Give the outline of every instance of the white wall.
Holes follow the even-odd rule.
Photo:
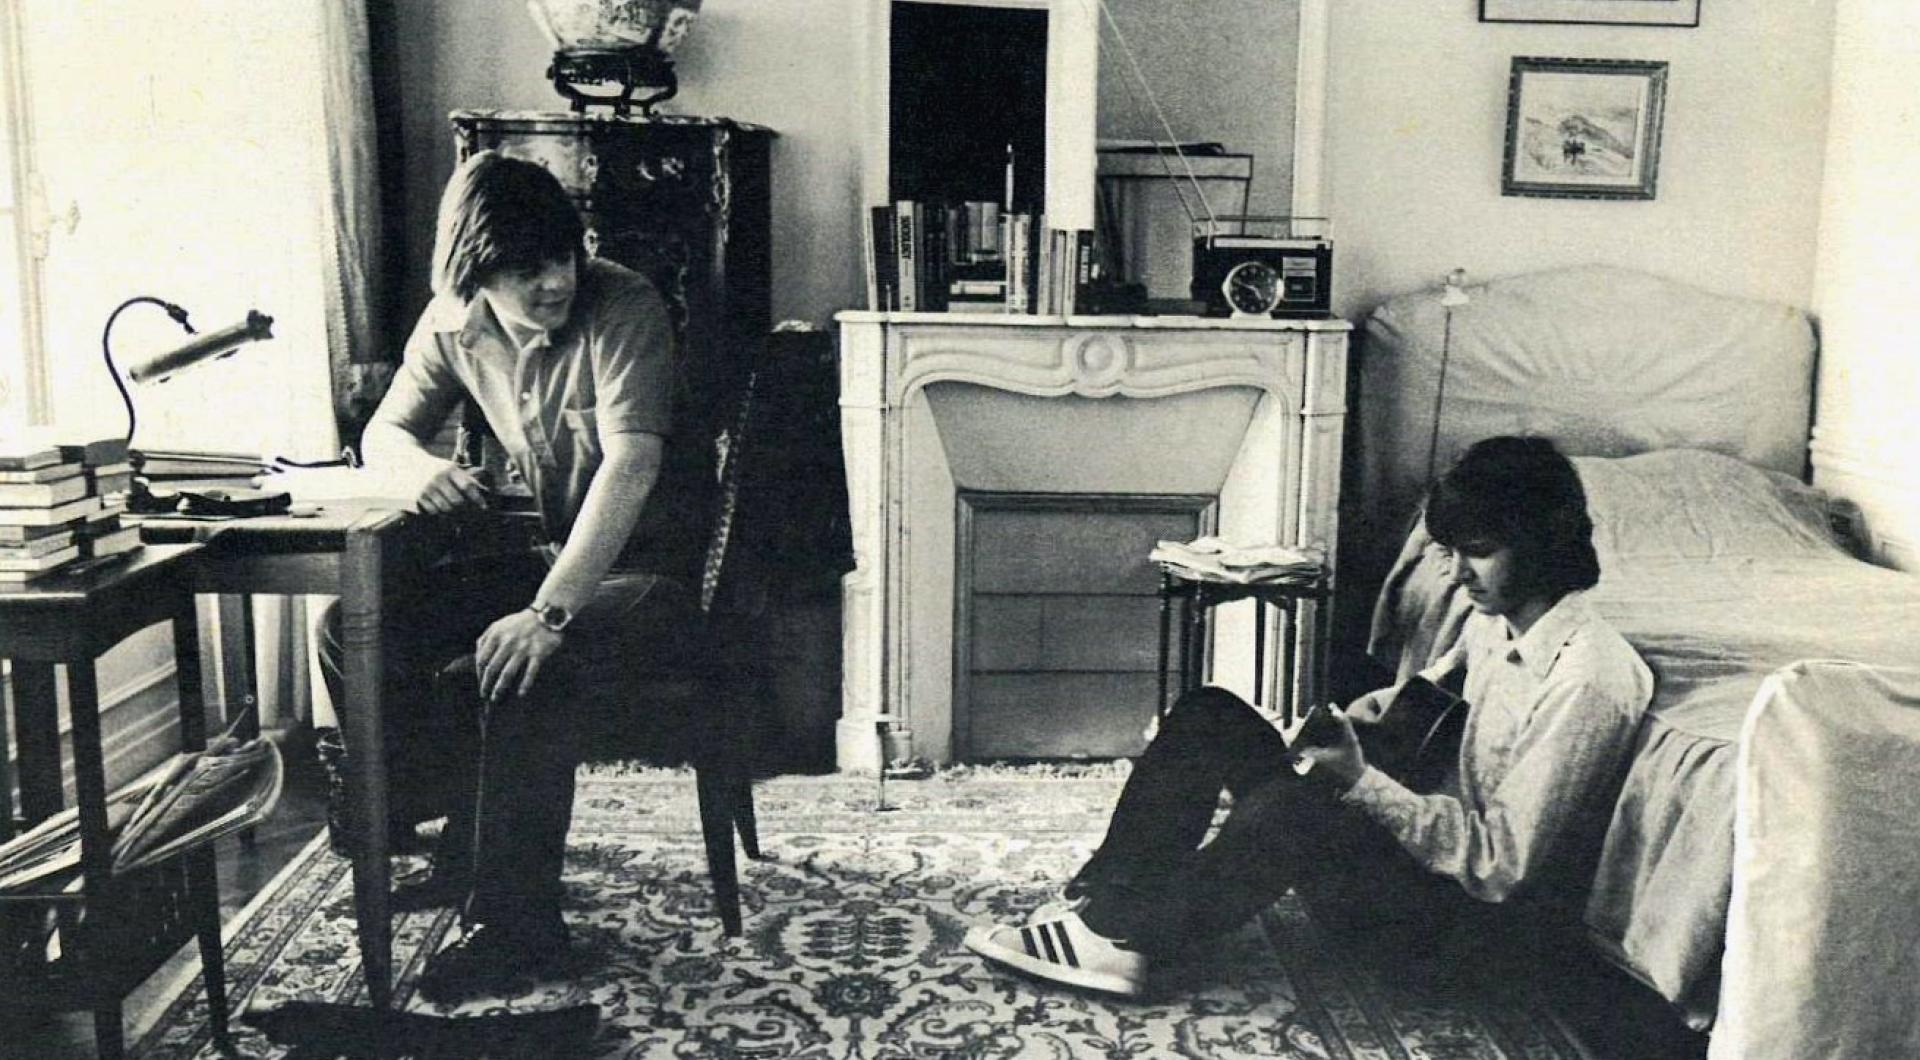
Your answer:
[[[1915,193],[1920,151],[1920,7],[1909,0],[1839,0],[1833,71],[1833,106],[1826,154],[1827,180],[1822,208],[1815,303],[1823,337],[1814,461],[1817,483],[1852,498],[1863,507],[1882,559],[1909,569],[1920,569],[1920,431],[1913,408],[1920,389],[1920,223],[1920,200]]]
[[[1432,284],[1455,265],[1483,278],[1562,264],[1604,262],[1647,269],[1730,293],[1810,304],[1836,0],[1708,1],[1697,29],[1478,23],[1476,0],[1410,3],[1345,0],[1332,13],[1329,102],[1329,201],[1336,227],[1336,309],[1355,318],[1390,294]],[[665,110],[732,117],[775,127],[775,316],[823,320],[862,297],[859,223],[862,0],[810,0],[802,5],[708,0],[678,57],[683,90]],[[1671,62],[1657,200],[1593,202],[1502,197],[1498,189],[1509,66],[1514,55],[1655,59]],[[562,108],[544,77],[549,48],[520,5],[441,2],[397,4],[404,78],[403,96],[412,297],[423,301],[433,205],[453,161],[446,111],[463,107]],[[1865,0],[1864,7],[1900,8],[1900,0]]]
[[[1391,294],[1436,284],[1455,265],[1482,279],[1560,265],[1594,262],[1636,267],[1729,293],[1807,305],[1811,297],[1834,0],[1706,0],[1699,28],[1480,24],[1475,0],[1343,0],[1332,13],[1329,120],[1329,197],[1335,225],[1336,310],[1355,319]],[[1518,55],[1663,60],[1671,63],[1656,200],[1588,201],[1502,197],[1500,179],[1510,59]]]
[[[859,150],[856,93],[860,60],[853,31],[857,0],[822,0],[771,4],[752,0],[706,0],[690,35],[675,55],[682,91],[662,112],[728,117],[770,127],[780,134],[773,146],[773,310],[775,319],[800,318],[822,323],[863,296],[858,207]],[[408,239],[407,306],[425,304],[434,209],[455,157],[447,112],[456,109],[566,110],[566,104],[544,76],[552,51],[521,2],[438,1],[398,3]]]

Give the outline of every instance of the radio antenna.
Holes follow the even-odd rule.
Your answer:
[[[1217,226],[1217,219],[1196,173],[1184,152],[1132,49],[1105,0],[1080,0],[1083,6],[1089,2],[1095,4],[1117,43],[1129,69],[1143,92],[1154,116],[1166,138],[1166,145],[1155,144],[1156,153],[1168,178],[1172,183],[1183,210],[1191,224],[1199,224],[1199,218],[1189,204],[1178,175],[1174,173],[1167,156],[1169,147],[1180,162],[1185,176],[1207,217],[1210,229]],[[1140,99],[1134,92],[1134,85],[1123,78],[1122,84],[1136,109],[1140,106]]]

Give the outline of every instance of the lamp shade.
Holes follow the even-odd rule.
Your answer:
[[[147,359],[129,368],[128,376],[136,384],[164,382],[174,374],[205,361],[230,354],[243,344],[271,338],[272,318],[251,309],[244,321],[214,332],[196,336],[185,344]]]

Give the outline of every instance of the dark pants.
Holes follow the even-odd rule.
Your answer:
[[[562,648],[548,660],[531,692],[490,703],[480,698],[473,654],[476,640],[491,623],[530,604],[548,568],[539,553],[444,565],[390,597],[385,615],[386,677],[383,702],[390,755],[389,776],[415,809],[403,818],[449,817],[435,871],[473,870],[474,884],[465,912],[469,922],[557,923],[563,895],[560,876],[584,734],[608,729],[607,713],[615,711],[619,730],[684,730],[686,719],[652,717],[647,704],[622,696],[622,689],[649,672],[693,667],[701,656],[700,617],[687,589],[676,580],[643,573],[610,573],[568,628]],[[355,709],[344,700],[338,608],[326,616],[320,646],[321,666],[338,712]]]
[[[1203,686],[1178,699],[1125,784],[1101,847],[1068,885],[1068,894],[1089,899],[1081,914],[1091,929],[1153,956],[1175,953],[1230,933],[1292,888],[1299,888],[1329,921],[1417,951],[1445,946],[1451,937],[1475,935],[1494,907],[1475,901],[1453,882],[1423,870],[1382,827],[1339,799],[1328,785],[1294,773],[1283,737],[1244,701],[1226,690]],[[1204,843],[1223,789],[1233,795],[1231,810],[1212,839]],[[1434,932],[1442,922],[1457,930]]]

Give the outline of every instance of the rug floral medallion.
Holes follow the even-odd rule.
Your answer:
[[[1344,959],[1291,896],[1209,953],[1176,966],[1156,967],[1148,998],[1122,1001],[1052,987],[988,967],[960,944],[970,923],[1019,919],[1048,898],[1097,843],[1120,782],[1116,777],[1028,777],[992,773],[888,783],[884,812],[872,777],[779,778],[755,787],[765,861],[742,861],[745,931],[727,939],[713,919],[690,777],[650,773],[582,775],[566,871],[575,954],[566,979],[524,983],[513,995],[439,1009],[413,995],[423,961],[457,929],[450,911],[395,918],[396,995],[410,1010],[455,1015],[539,1010],[591,1002],[602,1016],[591,1057],[741,1060],[1047,1060],[1179,1057],[1446,1060],[1457,1058],[1576,1058],[1579,1054],[1550,1020],[1508,1000],[1426,997]],[[239,1004],[266,1006],[292,999],[363,1002],[348,864],[317,843],[250,917],[229,931],[229,993]],[[135,1055],[150,1060],[212,1060],[223,1055],[210,1039],[197,979],[140,1042]],[[285,1053],[248,1027],[236,1021],[237,1055],[275,1059]]]

